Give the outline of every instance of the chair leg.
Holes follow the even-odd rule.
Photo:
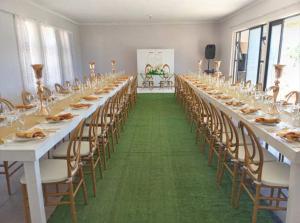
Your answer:
[[[110,126],[110,137],[112,145],[112,151],[115,152],[115,146],[114,139],[113,130],[113,126]]]
[[[242,170],[242,174],[240,183],[236,198],[236,203],[235,201],[236,207],[237,208],[239,207],[240,199],[243,188],[243,186],[245,179],[246,175],[245,177],[245,170]]]
[[[77,223],[77,219],[76,208],[75,204],[74,191],[73,184],[71,181],[69,184],[69,191],[70,203],[70,207],[71,213],[72,223]]]
[[[94,159],[92,155],[89,159],[89,162],[88,160],[90,167],[90,169],[92,177],[93,191],[94,197],[96,197],[96,178],[94,166]]]
[[[219,187],[222,183],[224,174],[225,167],[226,157],[226,151],[225,151],[222,157],[222,159],[219,172],[218,179],[218,185]]]
[[[12,194],[11,190],[10,179],[9,172],[8,161],[4,161],[3,164],[4,162],[4,172],[6,179],[8,194],[10,195]]]
[[[29,209],[28,198],[27,189],[25,184],[21,184],[21,188],[23,200],[24,215],[25,219],[25,223],[30,223],[30,213]]]
[[[98,165],[99,170],[101,178],[103,178],[102,165],[101,152],[99,147],[98,145],[97,151],[98,155],[97,153],[98,157],[97,156],[98,163],[95,165]]]
[[[106,156],[106,152],[104,144],[104,142],[101,142],[101,148],[100,146],[103,157],[103,161],[105,171],[107,169]]]
[[[210,139],[210,144],[209,142],[210,146],[209,151],[208,161],[208,165],[211,166],[213,158],[214,151],[213,148],[215,146],[214,143],[214,139]]]
[[[231,202],[233,207],[237,207],[236,201],[238,200],[236,198],[237,196],[238,179],[238,164],[236,160],[233,165],[233,169],[232,184],[232,189]]]
[[[108,139],[108,135],[107,137],[107,142],[106,146],[108,151],[108,156],[110,160],[111,157],[110,144]]]
[[[80,179],[82,182],[82,186],[84,201],[86,205],[88,202],[87,189],[86,182],[85,182],[83,170],[82,165],[79,170],[79,175]]]
[[[261,186],[260,185],[256,185],[256,190],[254,203],[253,208],[252,219],[252,223],[256,223],[257,219],[257,214],[259,202],[260,190]]]

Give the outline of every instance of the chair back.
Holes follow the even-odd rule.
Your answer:
[[[106,119],[109,113],[110,104],[111,100],[111,98],[109,98],[104,104],[102,107],[102,110],[100,115],[100,119],[101,133],[102,135],[107,133],[108,128],[108,124],[110,123],[107,123],[107,119]]]
[[[206,101],[202,98],[202,103],[204,110],[205,115],[206,113],[207,121],[206,121],[208,129],[212,132],[213,130],[213,123],[212,116],[212,112],[209,106]]]
[[[236,160],[238,159],[238,151],[240,142],[239,139],[238,131],[232,120],[225,112],[221,111],[220,112],[223,123],[223,133],[225,133],[226,141],[226,147],[233,155]]]
[[[212,131],[214,134],[215,135],[220,136],[221,139],[222,137],[223,127],[222,123],[222,119],[219,112],[213,104],[209,103],[211,111],[212,119]]]
[[[294,98],[294,104],[300,103],[300,92],[298,91],[292,91],[288,93],[285,97],[287,102]]]
[[[57,93],[61,93],[66,90],[65,89],[62,85],[61,85],[57,83],[55,85],[55,89]]]
[[[99,107],[92,115],[91,120],[89,124],[89,143],[90,153],[91,155],[94,149],[97,145],[98,135],[98,125],[101,112],[101,107]]]
[[[243,141],[244,141],[245,155],[245,164],[244,164],[250,174],[260,183],[261,179],[263,164],[264,159],[263,155],[263,151],[261,145],[252,129],[246,124],[243,122],[241,120],[239,124],[242,131]],[[251,140],[251,144],[247,144],[246,139],[246,135],[248,135]]]
[[[12,104],[14,103],[12,103],[6,99],[2,98],[0,98],[0,113],[3,113],[5,109],[5,108],[9,110],[10,111],[14,110],[15,108],[16,107]]]
[[[74,130],[73,130],[71,134],[67,152],[67,157],[68,173],[68,177],[72,177],[74,173],[79,167],[80,164],[81,166],[80,151],[82,137],[83,129],[85,122],[85,120],[81,120],[80,122]]]

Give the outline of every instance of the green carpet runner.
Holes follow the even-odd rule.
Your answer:
[[[80,193],[77,200],[77,208],[78,222],[99,223],[220,223],[251,223],[252,204],[247,196],[243,195],[239,209],[233,209],[230,205],[231,182],[228,176],[224,176],[224,181],[221,188],[217,188],[215,178],[216,168],[207,166],[207,156],[200,153],[198,147],[195,143],[195,134],[190,131],[190,125],[188,124],[181,106],[177,103],[173,94],[138,94],[138,104],[130,114],[116,151],[109,161],[108,168],[105,172],[102,181],[98,175],[97,190],[97,197],[93,198],[90,180],[90,176],[86,176],[89,192],[88,205],[84,205]],[[49,220],[50,223],[71,222],[69,206],[59,206]],[[259,211],[258,222],[265,223],[273,222],[271,215],[268,211]]]

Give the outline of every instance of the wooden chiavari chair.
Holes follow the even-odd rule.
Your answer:
[[[5,175],[7,187],[8,194],[10,195],[12,194],[11,187],[10,179],[18,170],[22,168],[23,165],[16,162],[9,163],[8,161],[4,161],[0,166],[0,168],[4,169],[0,173],[1,175]],[[5,108],[6,109],[9,111],[13,111],[15,109],[15,105],[14,107],[13,103],[6,99],[2,98],[0,98],[0,113],[4,112]],[[18,164],[20,165],[17,165]]]
[[[55,85],[55,91],[58,93],[63,93],[61,94],[68,92],[68,90],[61,85],[57,83]]]
[[[252,144],[248,145],[244,143],[245,146],[245,161],[242,169],[242,173],[240,185],[237,196],[238,205],[242,191],[245,191],[249,196],[253,203],[252,223],[256,223],[257,219],[257,213],[259,209],[275,210],[277,211],[282,210],[286,210],[286,206],[280,206],[287,201],[287,197],[283,190],[288,190],[289,182],[289,177],[290,167],[286,164],[279,162],[266,162],[265,159],[263,149],[254,132],[247,124],[240,122],[244,142],[246,134],[251,138]],[[262,194],[262,189],[270,189],[270,196]]]
[[[101,113],[101,108],[98,108],[92,115],[89,123],[87,128],[88,134],[87,138],[82,137],[80,152],[81,159],[90,171],[85,171],[85,173],[91,174],[93,187],[93,193],[96,197],[96,168],[99,168],[101,178],[103,177],[102,170],[102,162],[100,148],[98,142],[98,135],[99,126],[98,124]],[[56,147],[52,154],[53,158],[58,159],[66,159],[67,155],[69,142],[66,141]]]
[[[232,180],[232,189],[231,202],[233,206],[235,206],[237,189],[238,185],[238,181],[240,176],[241,168],[245,161],[245,148],[244,143],[242,137],[242,133],[238,130],[233,121],[224,111],[220,111],[223,124],[225,140],[224,143],[225,147],[224,151],[222,155],[220,168],[218,180],[218,185],[221,185],[223,179],[224,171],[227,170]],[[267,150],[263,150],[264,158],[266,162],[276,161],[275,157],[272,156]],[[251,138],[249,136],[245,136],[245,142],[248,146],[252,144]],[[257,161],[259,157],[256,155],[255,160]]]
[[[71,212],[72,222],[77,223],[77,218],[75,202],[75,198],[80,188],[82,188],[85,203],[87,203],[87,191],[83,173],[82,162],[80,154],[81,144],[81,138],[84,124],[84,120],[82,120],[75,129],[72,133],[68,146],[67,153],[67,159],[46,159],[40,161],[41,179],[43,187],[45,202],[45,206],[70,205]],[[24,174],[20,181],[22,186],[23,200],[24,200],[25,218],[26,222],[30,222],[30,217],[26,184],[26,180]],[[59,197],[61,196],[68,196],[70,200],[49,201],[49,197]],[[55,192],[48,192],[48,185],[56,185],[57,191]],[[64,191],[59,191],[59,185],[63,185],[67,186],[66,192],[64,186]]]

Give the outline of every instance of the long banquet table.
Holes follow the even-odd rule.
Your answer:
[[[237,121],[242,121],[251,126],[257,136],[264,141],[288,158],[291,162],[290,169],[289,184],[288,201],[287,208],[286,223],[295,223],[300,222],[300,213],[299,209],[300,195],[300,143],[295,144],[289,143],[282,140],[278,137],[274,131],[273,127],[263,125],[255,123],[252,116],[244,115],[237,110],[225,104],[224,100],[219,100],[210,95],[204,91],[196,87],[191,81],[186,79],[188,83],[200,96],[214,105],[214,106],[223,111]]]
[[[98,107],[104,104],[107,99],[113,95],[123,87],[129,80],[126,80],[120,85],[108,93],[103,95],[96,101],[88,102],[93,105],[87,109],[72,111],[72,113],[78,115],[68,122],[57,125],[55,123],[55,127],[59,127],[59,130],[55,132],[50,134],[47,138],[41,141],[37,142],[27,142],[21,143],[17,142],[13,143],[7,143],[0,146],[0,161],[19,161],[24,163],[24,168],[25,176],[27,184],[27,189],[30,209],[31,219],[31,223],[46,223],[46,219],[43,196],[39,163],[39,159],[43,157],[51,148],[59,142],[65,137],[78,125],[81,120],[86,118],[90,116]],[[68,109],[64,111],[69,111]]]

